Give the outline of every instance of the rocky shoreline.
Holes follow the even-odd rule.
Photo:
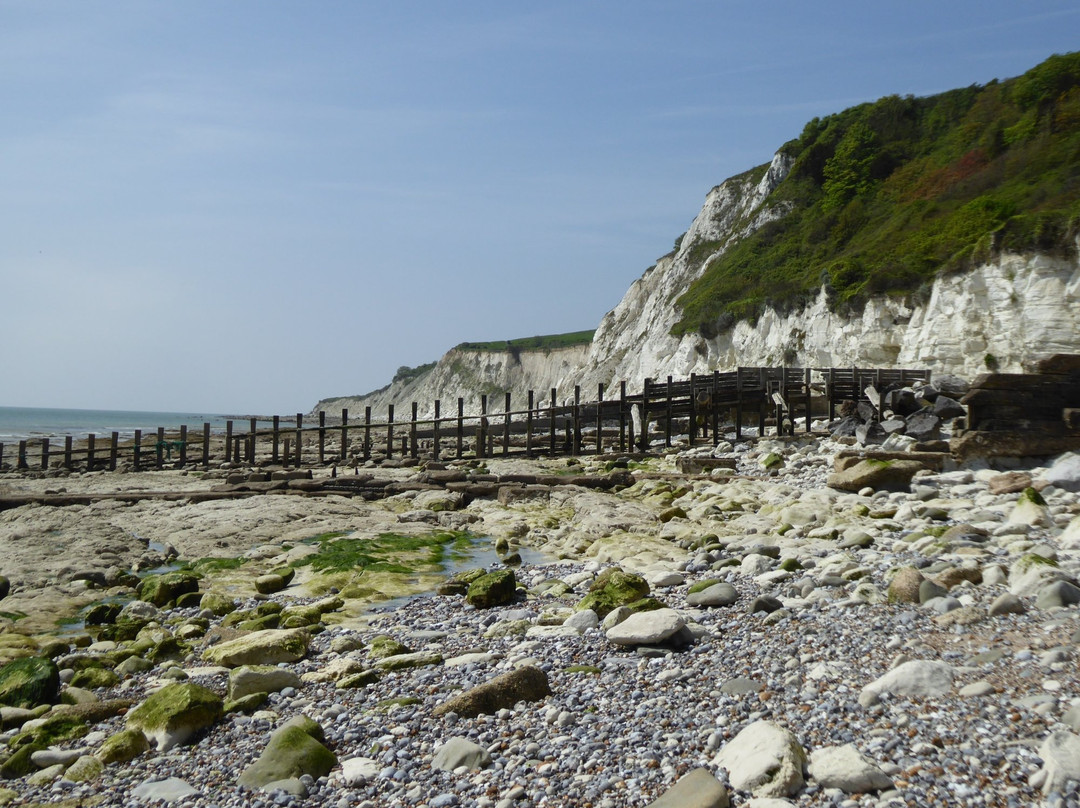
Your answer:
[[[0,668],[1,804],[256,806],[720,806],[1080,805],[1080,679],[1076,664],[1080,594],[1080,479],[1073,456],[1015,464],[1011,469],[838,458],[853,442],[821,434],[674,451],[653,460],[501,461],[458,467],[470,485],[495,484],[494,495],[421,482],[422,469],[378,469],[403,489],[376,502],[340,494],[267,494],[225,501],[145,499],[58,507],[33,504],[0,512],[0,554],[12,591],[0,602],[2,659],[38,660],[46,691],[15,705]],[[448,530],[490,537],[505,554],[524,547],[551,561],[493,566],[494,590],[467,581],[381,611],[371,603],[437,585],[428,554],[449,552]],[[4,478],[2,493],[205,490],[230,483],[220,474],[87,475],[56,479]],[[376,544],[389,532],[409,538],[406,572],[383,572],[376,558],[358,575],[335,577],[302,564],[341,536]],[[205,563],[166,573],[195,580],[164,594],[129,576],[178,558]],[[57,615],[112,599],[119,603],[98,628],[56,630]],[[578,483],[614,474],[626,485],[610,490]],[[205,559],[247,558],[239,567]]]

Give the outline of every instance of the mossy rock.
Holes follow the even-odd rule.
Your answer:
[[[150,576],[144,579],[138,590],[138,596],[140,600],[149,602],[160,608],[176,601],[181,595],[197,592],[199,588],[199,580],[194,574],[179,571]]]
[[[104,764],[125,763],[150,750],[149,741],[141,731],[132,729],[125,729],[116,733],[106,740],[94,755]]]
[[[201,606],[203,593],[198,591],[181,594],[175,601],[177,608],[197,608]]]
[[[224,705],[224,714],[239,713],[250,713],[262,706],[269,699],[269,694],[265,692],[250,693],[236,699],[227,700]]]
[[[661,511],[658,517],[661,522],[666,523],[676,518],[685,519],[687,518],[687,514],[683,508],[677,506],[673,506]]]
[[[85,625],[106,625],[113,624],[123,608],[122,604],[116,603],[99,603],[91,606],[86,609],[83,615],[83,620]]]
[[[598,675],[602,673],[602,669],[596,666],[588,665],[575,665],[566,668],[563,672],[570,674],[581,674]]]
[[[169,684],[152,694],[126,716],[127,728],[142,731],[156,746],[159,751],[164,752],[176,745],[185,742],[196,733],[216,723],[223,715],[223,700],[215,693],[197,684],[186,682]]]
[[[481,568],[462,571],[452,576],[437,588],[437,594],[448,596],[465,596],[469,587],[473,582],[487,574],[485,569]]]
[[[272,734],[268,743],[260,757],[241,774],[238,781],[241,786],[256,789],[275,781],[308,775],[316,779],[327,775],[337,764],[337,757],[320,742],[321,728],[311,728],[296,723],[288,722]]]
[[[646,612],[669,608],[666,604],[654,597],[646,597],[625,605],[633,613]]]
[[[64,773],[64,779],[76,783],[91,782],[97,780],[104,771],[104,764],[93,755],[83,755],[74,762]]]
[[[712,578],[700,581],[690,585],[688,589],[688,594],[693,594],[702,591],[714,585],[723,582],[719,579]]]
[[[256,577],[254,582],[254,586],[257,592],[265,595],[277,593],[285,589],[289,585],[283,576],[271,573]]]
[[[642,576],[624,571],[618,568],[609,568],[599,575],[590,587],[589,593],[578,603],[576,608],[579,612],[591,608],[602,619],[614,609],[631,604],[648,596],[651,588]]]
[[[305,657],[310,643],[310,634],[302,629],[260,631],[212,646],[204,652],[204,658],[213,663],[233,667],[242,665],[277,664],[284,662],[295,662]]]
[[[336,685],[337,689],[358,689],[363,688],[375,683],[379,680],[379,675],[377,671],[373,670],[368,670],[357,673],[348,675],[339,680]]]
[[[764,457],[760,459],[760,465],[763,469],[768,470],[778,469],[784,467],[784,459],[782,455],[774,452],[770,452]]]
[[[791,557],[789,557],[780,562],[779,568],[784,571],[793,572],[803,569],[802,563],[798,561],[798,559]]]
[[[1031,487],[1026,487],[1020,494],[1018,500],[1020,502],[1029,502],[1034,505],[1045,507],[1047,504],[1045,500],[1038,491]]]
[[[370,641],[368,651],[369,656],[375,659],[380,659],[392,656],[411,653],[412,651],[403,643],[388,635],[377,635]]]
[[[41,704],[54,704],[59,694],[60,685],[59,670],[54,660],[44,657],[25,657],[0,666],[0,704],[13,707],[31,708]]]
[[[31,757],[34,752],[44,750],[48,747],[43,744],[30,743],[19,748],[0,764],[0,778],[11,780],[26,776],[35,772],[39,768],[32,762]]]
[[[18,734],[11,738],[8,744],[11,749],[19,749],[29,746],[46,748],[53,745],[83,737],[88,733],[89,729],[86,720],[79,716],[63,714],[46,718],[41,724],[32,729]]]
[[[120,618],[114,624],[103,626],[99,635],[100,639],[121,642],[134,640],[138,634],[150,621],[146,619],[136,619]]]
[[[223,617],[235,611],[237,607],[234,598],[219,592],[212,591],[203,593],[200,603],[200,608],[209,610],[216,616]]]
[[[282,620],[281,615],[277,614],[268,614],[239,622],[236,627],[244,631],[255,632],[259,632],[281,628]]]
[[[476,579],[469,586],[466,595],[466,602],[478,608],[489,608],[508,604],[512,602],[516,594],[516,579],[514,571],[510,569],[503,569],[487,573]]]
[[[87,668],[75,673],[70,682],[71,686],[93,690],[99,688],[110,688],[119,683],[120,677],[112,670],[104,668]]]

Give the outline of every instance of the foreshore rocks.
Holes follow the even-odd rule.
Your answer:
[[[0,798],[33,805],[72,799],[111,804],[174,799],[202,808],[268,805],[523,808],[527,806],[739,806],[1068,805],[1080,795],[1080,675],[1076,668],[1080,639],[1080,494],[1049,479],[1066,480],[1069,457],[1007,469],[920,466],[906,482],[841,490],[827,484],[847,443],[818,435],[720,443],[641,462],[621,490],[559,485],[540,495],[465,499],[404,492],[377,503],[296,499],[292,518],[308,525],[276,540],[244,546],[244,554],[287,585],[258,588],[246,570],[232,577],[228,558],[187,565],[198,588],[154,603],[134,600],[134,588],[97,590],[103,622],[54,634],[18,632],[19,619],[0,631],[0,652],[47,672],[45,687],[0,703]],[[454,562],[474,571],[435,593],[362,612],[354,593],[382,585],[373,564],[321,579],[302,564],[323,534],[361,523],[363,541],[399,528],[415,538],[450,520],[490,539],[491,554]],[[160,502],[150,510],[181,537],[200,516]],[[505,583],[498,600],[469,602],[470,585],[489,574]],[[610,459],[581,459],[582,476],[599,476]],[[519,551],[523,563],[509,569],[498,549]],[[245,525],[247,506],[217,506]],[[9,566],[18,606],[31,603]],[[129,511],[102,508],[103,519],[132,519]]]

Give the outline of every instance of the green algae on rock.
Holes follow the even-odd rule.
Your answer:
[[[587,595],[577,605],[577,611],[592,609],[602,619],[617,607],[631,604],[648,596],[650,592],[650,588],[646,580],[638,574],[626,572],[619,568],[614,567],[606,570],[594,580]]]
[[[299,717],[285,723],[272,734],[266,747],[258,759],[243,772],[238,781],[240,785],[255,789],[275,781],[309,775],[314,778],[325,777],[337,764],[337,757],[320,742],[324,737],[321,727],[310,719]]]
[[[228,667],[237,667],[242,665],[273,664],[298,661],[306,656],[311,639],[310,634],[301,628],[260,631],[221,643],[206,650],[203,655],[207,661]]]
[[[128,728],[140,730],[154,743],[160,753],[186,741],[197,732],[214,724],[223,716],[223,701],[218,695],[200,685],[185,682],[169,684],[152,694],[127,715],[126,724]]]
[[[31,708],[41,704],[50,704],[56,701],[60,689],[59,669],[53,660],[43,657],[25,657],[8,663],[0,667],[0,704],[13,707]]]
[[[469,586],[466,596],[466,602],[478,608],[488,608],[507,604],[513,601],[516,593],[516,578],[513,569],[502,569],[485,574],[473,581]]]

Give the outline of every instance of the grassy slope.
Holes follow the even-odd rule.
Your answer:
[[[833,307],[854,306],[877,294],[925,295],[937,274],[963,270],[1002,251],[1068,250],[1080,226],[1080,55],[1055,56],[1017,78],[921,98],[892,96],[807,123],[800,137],[782,147],[795,160],[791,172],[764,204],[790,206],[790,212],[730,247],[708,265],[701,277],[677,301],[684,315],[672,333],[700,332],[709,337],[741,318],[754,318],[766,305],[788,310],[812,300],[824,285]],[[693,246],[701,261],[723,245],[706,243]]]

